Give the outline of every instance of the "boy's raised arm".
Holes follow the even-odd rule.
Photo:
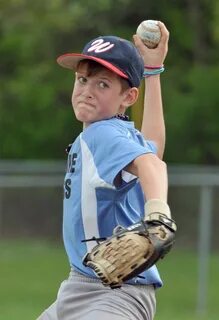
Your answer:
[[[165,146],[165,126],[163,112],[163,107],[161,89],[160,78],[160,74],[155,75],[149,75],[145,77],[145,89],[144,108],[141,131],[147,140],[152,140],[156,143],[158,152],[158,157],[162,160]],[[145,71],[150,73],[152,71],[157,70],[162,67],[168,50],[168,45],[169,33],[165,26],[162,22],[158,22],[159,26],[161,30],[161,39],[159,45],[154,49],[148,49],[143,43],[137,35],[133,35],[134,42],[139,51],[143,58],[145,65]]]

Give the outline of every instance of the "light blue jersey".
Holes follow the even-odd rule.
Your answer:
[[[111,236],[114,228],[119,225],[126,227],[140,220],[144,215],[144,205],[145,201],[143,193],[137,178],[122,169],[140,155],[148,153],[156,153],[156,149],[153,143],[145,141],[141,133],[134,128],[133,122],[124,121],[114,118],[113,119],[96,122],[88,126],[73,143],[68,156],[67,170],[65,178],[64,189],[64,205],[63,234],[66,251],[71,265],[78,271],[91,277],[95,277],[94,272],[89,268],[84,266],[82,263],[83,256],[96,245],[95,241],[81,242],[85,239],[108,237]],[[153,267],[141,274],[141,278],[135,278],[127,282],[130,283],[153,284],[158,287],[163,285],[155,265]],[[114,183],[115,179],[121,171],[122,173],[122,182],[117,188]]]

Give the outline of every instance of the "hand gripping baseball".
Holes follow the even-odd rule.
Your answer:
[[[123,282],[137,276],[142,272],[154,265],[157,261],[165,256],[171,248],[174,242],[176,227],[175,222],[164,214],[157,212],[155,213],[150,213],[146,220],[139,221],[138,223],[134,224],[127,228],[116,228],[113,235],[104,241],[96,245],[91,251],[92,252],[86,254],[83,260],[84,265],[93,269],[104,285],[114,288],[120,287]]]

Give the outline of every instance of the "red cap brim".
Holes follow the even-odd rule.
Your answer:
[[[86,59],[92,60],[97,62],[118,75],[124,78],[128,79],[128,76],[119,69],[112,64],[107,61],[104,60],[96,57],[82,54],[72,53],[69,53],[62,55],[57,58],[57,63],[61,66],[68,69],[75,70],[77,69],[77,66],[80,61]]]

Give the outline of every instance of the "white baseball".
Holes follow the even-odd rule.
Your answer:
[[[142,22],[141,22],[136,31],[136,33],[141,39],[145,45],[149,48],[156,48],[161,38],[161,33],[160,29],[156,20],[146,20]]]

